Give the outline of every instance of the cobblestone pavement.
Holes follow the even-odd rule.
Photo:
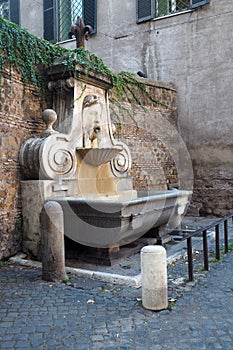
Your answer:
[[[41,280],[41,270],[11,265],[6,265],[0,269],[0,350],[9,349],[13,350],[42,349],[56,350],[63,349],[104,349],[108,350],[115,349],[155,350],[172,349],[176,350],[227,349],[232,349],[233,339],[233,276],[232,272],[233,260],[233,251],[225,256],[221,262],[211,264],[210,271],[190,289],[188,282],[180,289],[175,287],[174,279],[169,281],[169,298],[174,301],[178,297],[177,301],[169,309],[158,312],[152,312],[143,308],[140,301],[142,290],[131,287],[111,285],[98,281],[72,276],[68,284],[60,283],[49,283]],[[180,271],[178,263],[168,268],[168,274],[179,274],[176,269]],[[182,268],[186,265],[183,261]]]

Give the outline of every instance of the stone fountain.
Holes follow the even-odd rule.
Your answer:
[[[151,191],[137,191],[133,189],[132,181],[129,175],[131,164],[131,158],[129,148],[123,142],[117,141],[114,137],[114,125],[111,124],[108,99],[108,90],[112,87],[110,77],[105,74],[100,74],[90,71],[88,77],[79,65],[77,69],[79,78],[75,80],[64,68],[63,63],[58,61],[47,73],[50,79],[49,88],[53,96],[53,109],[44,110],[42,117],[46,125],[46,130],[42,133],[29,138],[23,143],[20,153],[20,162],[23,175],[22,188],[24,231],[23,249],[39,259],[41,255],[40,246],[41,237],[39,217],[43,206],[46,201],[56,201],[61,206],[64,220],[64,234],[74,245],[78,243],[84,246],[92,247],[98,253],[103,251],[110,256],[118,253],[121,247],[133,242],[152,228],[159,228],[158,237],[161,242],[168,238],[168,231],[179,225],[188,204],[191,192],[183,190]]]

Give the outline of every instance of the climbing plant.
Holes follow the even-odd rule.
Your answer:
[[[53,45],[46,41],[40,39],[33,35],[28,33],[27,30],[23,29],[16,25],[0,17],[0,72],[1,78],[5,69],[8,68],[11,75],[13,68],[17,69],[21,74],[25,86],[31,83],[35,85],[38,88],[42,88],[43,84],[43,79],[39,67],[42,64],[45,68],[50,66],[56,57],[58,57],[62,55],[64,51],[61,47]]]
[[[13,68],[19,71],[26,87],[31,83],[41,91],[45,86],[45,81],[41,68],[45,69],[51,66],[56,58],[62,58],[65,69],[69,70],[71,74],[75,77],[77,73],[75,66],[79,64],[85,67],[86,75],[92,69],[98,72],[106,73],[111,77],[116,93],[116,100],[125,97],[131,102],[137,103],[144,109],[143,95],[148,97],[152,101],[159,104],[163,104],[161,102],[150,95],[146,86],[143,82],[138,80],[134,74],[126,72],[115,73],[110,70],[99,57],[83,49],[77,49],[69,50],[53,44],[45,40],[39,38],[31,34],[26,30],[11,22],[0,17],[0,80],[5,69],[8,68],[11,75]]]

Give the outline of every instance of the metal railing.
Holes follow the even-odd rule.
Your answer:
[[[207,271],[209,270],[209,262],[208,239],[208,234],[207,234],[209,230],[215,230],[215,256],[216,260],[220,260],[221,256],[220,243],[220,225],[224,224],[223,225],[223,235],[224,249],[224,253],[228,253],[229,249],[229,238],[228,223],[231,219],[232,224],[233,222],[233,213],[223,218],[218,220],[212,224],[203,228],[201,228],[189,233],[182,238],[181,241],[187,240],[187,247],[188,267],[188,271],[189,281],[194,281],[193,254],[192,242],[192,238],[198,236],[202,235],[203,249],[204,270]]]

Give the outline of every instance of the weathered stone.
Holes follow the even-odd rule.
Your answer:
[[[156,245],[158,246],[146,246],[142,248],[141,253],[141,260],[142,282],[142,304],[146,309],[155,310],[160,310],[168,308],[167,283],[167,272],[166,251],[164,247]]]
[[[66,279],[67,277],[65,269],[65,260],[64,237],[64,226],[63,211],[61,206],[57,202],[47,201],[42,210],[40,218],[41,223],[42,239],[42,278],[47,281],[61,281]]]

